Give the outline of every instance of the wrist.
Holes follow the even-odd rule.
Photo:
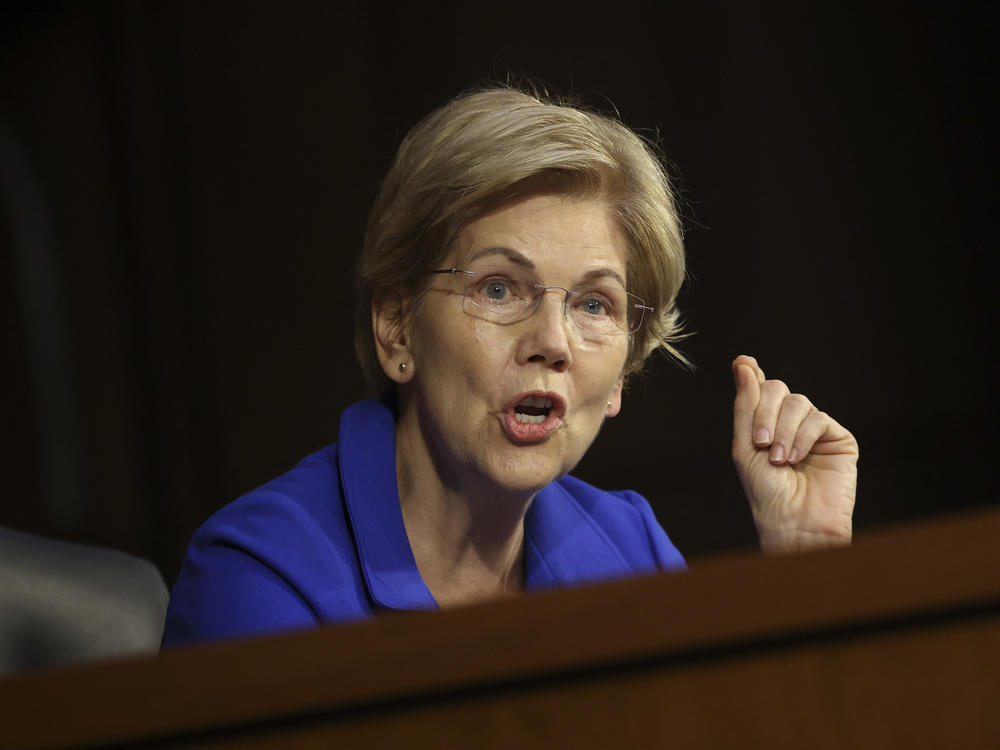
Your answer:
[[[767,554],[784,554],[831,547],[847,546],[851,543],[852,535],[851,529],[840,530],[833,532],[806,531],[798,529],[768,527],[757,523],[757,531],[761,550]]]

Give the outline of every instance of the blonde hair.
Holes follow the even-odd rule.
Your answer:
[[[372,297],[384,290],[401,289],[415,297],[428,281],[425,273],[441,262],[461,230],[498,202],[536,189],[597,195],[609,204],[623,227],[629,246],[626,268],[628,289],[654,308],[631,338],[623,375],[638,372],[650,353],[660,348],[686,363],[674,344],[680,337],[681,324],[675,301],[685,275],[682,231],[668,177],[652,146],[616,119],[513,88],[497,87],[461,95],[419,122],[404,139],[374,203],[357,268],[356,352],[366,376],[378,394],[391,384],[382,371],[376,353],[371,323]]]

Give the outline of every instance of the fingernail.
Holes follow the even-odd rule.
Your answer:
[[[770,439],[770,434],[767,428],[763,427],[756,428],[754,435],[754,442],[757,444],[767,444]]]
[[[770,453],[770,460],[773,462],[781,462],[784,458],[784,448],[779,444],[775,444],[777,445],[772,446]]]
[[[797,449],[793,447],[789,454],[788,459],[787,459],[789,463],[793,463],[797,461],[799,457]]]

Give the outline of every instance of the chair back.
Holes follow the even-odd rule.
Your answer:
[[[0,675],[158,649],[168,598],[168,590],[157,568],[150,562],[113,549],[59,541],[0,527]]]

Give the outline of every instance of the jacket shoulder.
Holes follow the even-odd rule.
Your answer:
[[[658,521],[648,501],[640,493],[630,490],[606,491],[572,476],[565,476],[556,482],[568,497],[607,537],[628,561],[638,570],[646,569],[664,571],[686,568],[683,557]]]

